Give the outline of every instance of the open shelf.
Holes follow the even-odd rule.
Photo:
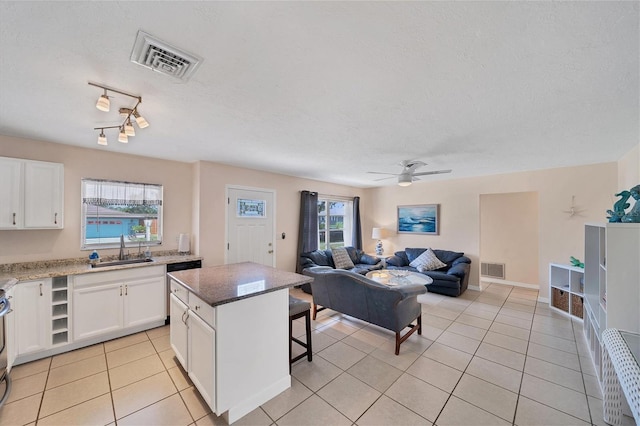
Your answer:
[[[54,277],[52,281],[52,299],[51,297],[52,305],[51,309],[52,317],[51,327],[52,335],[52,345],[69,344],[69,314],[68,281],[66,276],[61,277]]]
[[[584,270],[573,266],[553,263],[549,265],[550,301],[550,306],[560,311],[577,318],[582,319],[583,315],[584,289]]]

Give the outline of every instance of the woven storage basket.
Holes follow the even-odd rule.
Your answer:
[[[556,288],[552,288],[552,306],[553,306],[568,313],[569,311],[569,292],[561,290]]]
[[[571,294],[571,314],[577,317],[582,318],[583,318],[583,297],[573,294]]]

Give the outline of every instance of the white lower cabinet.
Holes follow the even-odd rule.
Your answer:
[[[196,387],[207,404],[215,411],[215,330],[196,314],[192,311],[189,311],[188,322],[188,375]]]
[[[45,350],[50,346],[51,302],[51,279],[45,279],[36,281],[22,282],[15,287],[15,294],[12,301],[15,317],[16,355],[22,355]]]
[[[6,293],[5,296],[11,305],[10,310],[5,316],[5,331],[7,358],[7,370],[10,372],[17,355],[16,341],[15,318],[16,314],[14,307],[15,300],[14,295],[15,287],[11,287]]]
[[[132,327],[158,320],[164,320],[166,317],[165,307],[166,309],[166,279],[164,274],[154,277],[136,280],[128,281],[124,283],[124,327]]]
[[[188,351],[188,332],[186,315],[187,317],[188,306],[181,301],[175,294],[170,294],[170,314],[171,318],[170,337],[171,346],[175,353],[176,357],[185,370],[188,371],[187,357]]]
[[[165,316],[165,300],[166,284],[163,265],[143,268],[79,275],[74,278],[73,303],[73,335],[74,341],[95,337],[104,334],[163,320]]]
[[[85,339],[121,329],[123,326],[123,291],[121,282],[114,283],[75,288],[73,294],[73,330],[74,340]]]

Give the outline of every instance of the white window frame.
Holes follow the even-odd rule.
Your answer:
[[[87,229],[87,205],[100,205],[100,201],[93,202],[85,200],[97,200],[103,196],[112,197],[113,195],[95,194],[95,185],[108,185],[112,182],[116,186],[125,188],[116,195],[118,199],[130,200],[132,204],[136,204],[143,205],[148,202],[158,206],[157,231],[157,240],[131,240],[125,234],[125,247],[129,248],[136,247],[161,245],[163,241],[163,185],[155,184],[132,182],[87,178],[83,178],[81,182],[81,219],[80,223],[81,231],[81,239],[80,244],[81,250],[92,250],[114,248],[120,247],[119,239],[115,241],[88,244],[86,239]]]
[[[345,209],[343,219],[343,244],[341,247],[353,246],[352,238],[353,216],[353,200],[349,198],[327,197],[320,196],[318,199],[318,203],[325,202],[326,208],[324,213],[325,219],[325,247],[321,248],[322,244],[320,238],[320,232],[324,230],[320,230],[320,214],[318,214],[318,226],[317,235],[319,248],[326,250],[330,250],[332,248],[330,245],[330,209],[329,204],[332,202],[344,203]]]

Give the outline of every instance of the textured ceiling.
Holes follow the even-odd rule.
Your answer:
[[[105,150],[191,162],[205,160],[363,187],[393,184],[393,180],[378,182],[367,171],[397,172],[402,159],[421,159],[429,165],[419,171],[453,169],[453,174],[422,177],[423,181],[614,161],[639,143],[639,2],[68,2],[18,2],[0,1],[0,134],[93,148],[96,156]],[[201,66],[187,83],[132,64],[129,58],[138,29],[203,58]],[[109,147],[98,147],[96,126],[119,124],[117,106],[131,106],[127,97],[112,97],[112,113],[102,113],[93,106],[102,91],[86,84],[89,80],[143,96],[140,111],[152,126],[139,131],[128,145],[118,144],[116,131],[108,132]]]

